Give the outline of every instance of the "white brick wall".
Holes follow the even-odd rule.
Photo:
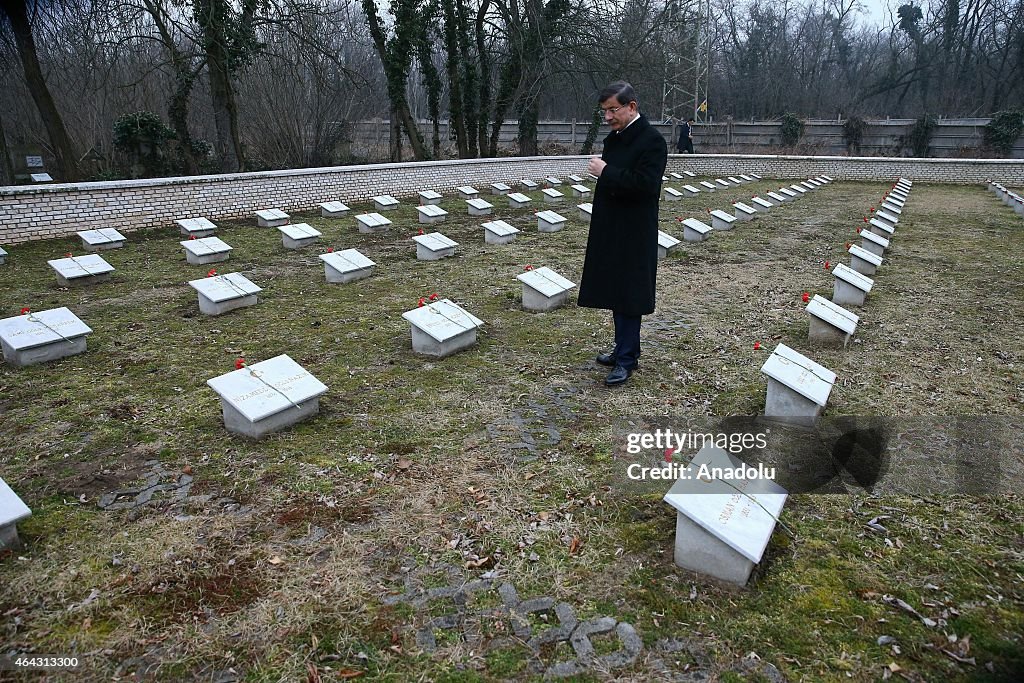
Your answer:
[[[122,231],[168,226],[180,218],[203,216],[212,219],[253,219],[254,212],[267,207],[291,211],[315,210],[319,203],[336,199],[348,204],[364,201],[379,193],[411,198],[422,188],[452,193],[456,187],[468,184],[478,187],[485,195],[487,184],[501,181],[514,186],[522,177],[537,180],[548,175],[584,174],[588,156],[524,157],[387,164],[95,183],[61,184],[20,187],[0,187],[0,245],[68,235],[87,228],[112,227]],[[996,180],[1010,187],[1024,186],[1024,160],[863,158],[754,155],[670,155],[668,171],[690,170],[704,177],[756,172],[768,178],[805,178],[823,174],[842,180],[890,181],[900,176],[923,182],[969,184]]]

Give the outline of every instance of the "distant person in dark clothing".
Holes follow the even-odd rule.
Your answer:
[[[694,153],[693,142],[693,129],[692,127],[696,120],[691,116],[684,125],[683,124],[677,146],[678,153]]]

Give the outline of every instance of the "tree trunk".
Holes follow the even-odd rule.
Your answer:
[[[196,0],[197,15],[203,34],[203,41],[210,81],[211,101],[216,132],[216,148],[222,172],[244,171],[246,167],[238,126],[237,107],[231,82],[230,59],[227,48],[229,40],[226,22],[230,7],[225,0]]]
[[[28,86],[33,99],[47,132],[51,146],[51,150],[56,160],[59,179],[65,182],[75,182],[81,179],[72,144],[64,126],[62,119],[48,88],[39,63],[37,52],[28,17],[26,0],[0,0],[0,9],[10,22]]]
[[[2,120],[0,118],[0,185],[13,185],[15,181],[14,176],[14,170],[7,143]]]
[[[446,68],[449,84],[449,100],[450,122],[454,128],[459,158],[469,157],[469,146],[467,142],[467,133],[464,115],[461,76],[461,62],[459,46],[458,26],[454,4],[455,0],[442,0],[446,61]]]

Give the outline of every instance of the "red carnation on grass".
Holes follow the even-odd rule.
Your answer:
[[[245,367],[246,363],[245,359],[241,357],[238,357],[235,362],[235,366],[236,370],[241,369]]]
[[[859,226],[857,229],[856,227],[856,231],[859,235],[860,234],[862,229]]]
[[[424,306],[426,301],[426,297],[420,297],[418,300],[418,307],[422,307]]]
[[[24,307],[20,309],[20,314],[23,315],[27,314],[31,312],[31,309],[28,307]]]
[[[759,341],[756,341],[754,345],[754,350],[759,350],[761,349],[761,345]]]
[[[213,277],[217,275],[217,273],[216,269],[210,269],[207,274],[208,277]]]
[[[189,237],[189,240],[195,240],[196,238],[197,237],[193,234],[192,233]]]
[[[827,270],[830,268],[830,261],[828,260],[827,259],[824,263],[824,269]]]
[[[71,252],[67,252],[66,254],[65,252],[65,257],[69,258],[73,258],[73,256]]]
[[[802,301],[805,303],[809,302],[810,296],[808,292],[804,292],[802,295]]]
[[[428,300],[431,301],[436,301],[439,297],[439,296],[436,292],[430,294]]]
[[[532,265],[528,264],[524,267],[524,271],[530,271],[534,269],[534,268]]]
[[[334,248],[332,247],[328,247],[326,251],[328,252],[326,253],[332,253],[334,252]]]

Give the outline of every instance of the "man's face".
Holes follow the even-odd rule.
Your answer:
[[[620,104],[616,97],[612,97],[600,103],[605,121],[613,131],[617,131],[621,130],[631,121],[635,114],[637,106],[635,101],[624,105]]]

